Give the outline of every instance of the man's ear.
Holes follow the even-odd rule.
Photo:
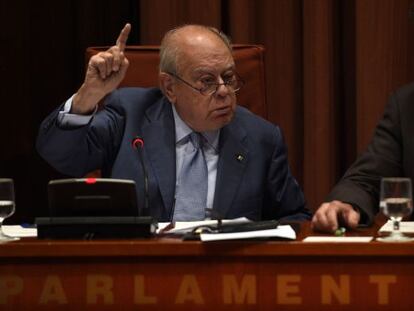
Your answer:
[[[168,99],[171,103],[175,103],[176,101],[175,88],[175,82],[173,77],[166,73],[162,72],[160,73],[159,74],[159,82],[160,88],[163,93]]]

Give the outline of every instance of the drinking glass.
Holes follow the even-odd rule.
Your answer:
[[[0,178],[0,241],[16,240],[16,238],[5,235],[2,229],[2,224],[5,218],[9,217],[14,213],[15,209],[15,202],[14,187],[13,180],[5,178]]]
[[[410,178],[391,177],[389,178],[382,178],[381,183],[380,202],[380,206],[383,214],[391,220],[393,225],[393,229],[389,236],[378,238],[377,240],[384,242],[400,242],[411,241],[414,239],[403,234],[400,230],[400,223],[403,218],[411,214],[413,209],[412,202],[412,187]]]

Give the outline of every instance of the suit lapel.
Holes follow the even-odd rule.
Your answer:
[[[237,193],[238,187],[241,182],[244,172],[244,171],[249,159],[248,150],[243,144],[243,142],[247,135],[243,128],[239,127],[235,119],[231,124],[223,128],[220,133],[219,158],[217,172],[216,184],[213,208],[221,217],[225,217]]]
[[[146,154],[149,159],[158,182],[160,192],[162,197],[167,218],[170,216],[174,200],[176,177],[176,163],[175,140],[175,131],[173,115],[171,105],[164,97],[159,105],[154,105],[147,109],[146,113],[147,119],[142,128],[144,137]]]

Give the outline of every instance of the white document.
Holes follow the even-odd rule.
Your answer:
[[[166,228],[172,224],[170,223],[159,223],[157,233],[180,234],[184,234],[192,231],[194,228],[202,226],[217,226],[217,220],[205,220],[203,221],[198,221],[180,222],[176,222],[174,226],[170,229]],[[244,217],[233,219],[228,219],[222,220],[222,224],[241,224],[250,222],[252,221]]]
[[[204,233],[200,234],[200,238],[202,242],[225,240],[253,239],[256,238],[270,238],[274,237],[287,239],[294,240],[296,239],[296,233],[290,225],[281,225],[274,229],[259,230],[242,232],[222,233]]]
[[[4,233],[9,236],[14,237],[37,237],[37,229],[35,228],[26,228],[19,225],[3,225],[2,228]]]
[[[354,237],[340,236],[309,236],[302,241],[305,242],[325,242],[346,243],[364,243],[369,242],[374,238],[369,236],[364,237],[360,237],[352,236]]]
[[[400,222],[400,231],[404,233],[414,233],[414,221],[402,221],[404,222]],[[390,220],[388,220],[379,230],[380,233],[389,232],[393,231],[393,222]]]

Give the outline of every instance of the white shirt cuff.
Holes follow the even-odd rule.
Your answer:
[[[62,111],[59,111],[58,118],[57,117],[59,126],[72,127],[79,126],[83,126],[88,124],[95,114],[97,110],[97,106],[94,111],[91,115],[85,115],[73,114],[69,113],[71,109],[72,105],[73,98],[75,94],[74,93],[65,103]]]

